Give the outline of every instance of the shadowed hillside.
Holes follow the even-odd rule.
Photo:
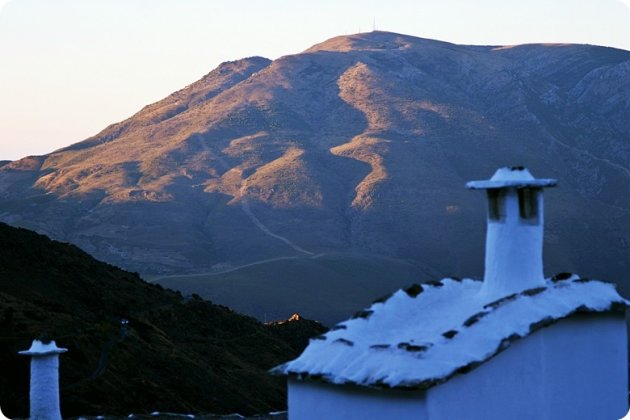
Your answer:
[[[549,273],[570,271],[593,277],[628,283],[630,241],[630,51],[587,45],[466,46],[384,32],[374,32],[334,38],[302,52],[272,61],[256,57],[223,64],[202,79],[80,143],[44,156],[30,157],[0,166],[0,221],[33,229],[75,244],[100,259],[152,276],[219,272],[286,257],[297,257],[305,271],[318,254],[372,256],[426,267],[438,275],[481,276],[485,219],[484,196],[464,190],[465,181],[489,177],[498,166],[525,165],[537,176],[558,178],[560,187],[546,194],[545,266]],[[321,277],[322,295],[338,293],[335,282]],[[282,264],[275,264],[277,284],[291,281]]]
[[[337,254],[324,254],[315,259],[290,258],[273,261],[227,272],[158,278],[157,282],[167,287],[176,288],[184,293],[198,293],[214,301],[221,302],[239,312],[254,316],[261,320],[282,318],[294,312],[319,321],[326,325],[331,326],[363,308],[372,301],[397,289],[411,284],[435,278],[431,272],[405,261],[372,256]]]
[[[285,380],[267,375],[268,369],[299,354],[309,338],[326,330],[320,324],[301,319],[267,326],[222,306],[215,305],[196,296],[185,298],[178,293],[145,283],[136,275],[97,261],[73,246],[55,242],[34,233],[0,224],[0,371],[0,405],[4,414],[10,417],[25,417],[28,412],[29,358],[17,355],[17,351],[27,349],[32,339],[43,335],[54,339],[69,352],[61,356],[60,380],[62,413],[66,416],[109,414],[149,413],[156,410],[166,412],[261,413],[286,408]]]

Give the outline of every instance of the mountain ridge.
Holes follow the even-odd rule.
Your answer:
[[[467,180],[489,177],[498,166],[527,165],[536,176],[559,178],[560,188],[548,193],[545,256],[550,272],[569,271],[627,283],[628,217],[630,210],[630,125],[630,51],[586,45],[465,46],[383,32],[336,37],[301,52],[274,60],[250,58],[220,66],[204,78],[77,145],[40,157],[28,158],[0,166],[0,220],[31,228],[76,244],[101,259],[153,276],[193,273],[208,273],[281,257],[299,257],[303,261],[320,254],[379,255],[427,267],[437,275],[480,276],[483,270],[484,198],[463,190]]]

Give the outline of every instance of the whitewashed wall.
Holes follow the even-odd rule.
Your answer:
[[[290,379],[288,390],[288,407],[290,420],[320,420],[324,419],[369,420],[386,419],[390,420],[403,419],[414,419],[423,420],[428,419],[424,393],[409,391],[400,391],[390,390],[386,392],[378,390],[361,389],[357,387],[333,386],[316,382],[304,382]]]
[[[446,383],[431,389],[425,393],[385,390],[365,390],[355,387],[327,385],[314,382],[290,380],[288,402],[290,420],[319,419],[387,419],[450,420],[454,419],[569,420],[603,420],[623,418],[628,411],[627,345],[625,317],[609,315],[581,315],[560,322],[513,343],[510,348],[466,375],[458,375]]]

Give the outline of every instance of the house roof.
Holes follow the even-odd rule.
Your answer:
[[[426,389],[443,382],[458,373],[464,373],[488,360],[511,345],[516,340],[526,337],[535,331],[579,312],[625,312],[629,303],[616,292],[614,285],[564,273],[545,281],[545,286],[529,289],[492,301],[479,292],[483,282],[469,279],[460,280],[451,278],[399,290],[389,297],[375,302],[370,308],[339,324],[327,333],[312,339],[303,353],[296,359],[272,369],[272,373],[293,376],[303,379],[314,379],[336,384],[351,384],[370,387],[391,388]]]
[[[536,188],[553,187],[557,185],[557,180],[553,179],[535,179],[526,168],[517,166],[507,167],[499,168],[490,180],[484,180],[470,181],[465,186],[470,189],[486,189],[509,188]]]

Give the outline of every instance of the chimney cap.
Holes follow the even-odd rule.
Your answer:
[[[43,356],[55,354],[59,354],[67,352],[67,348],[58,348],[55,341],[53,340],[47,343],[41,341],[36,339],[32,343],[31,347],[27,350],[17,352],[21,355],[34,356]]]
[[[535,179],[528,170],[522,166],[507,167],[499,168],[490,180],[478,180],[467,182],[466,187],[470,189],[488,189],[511,188],[535,188],[554,187],[557,183],[556,179]]]

